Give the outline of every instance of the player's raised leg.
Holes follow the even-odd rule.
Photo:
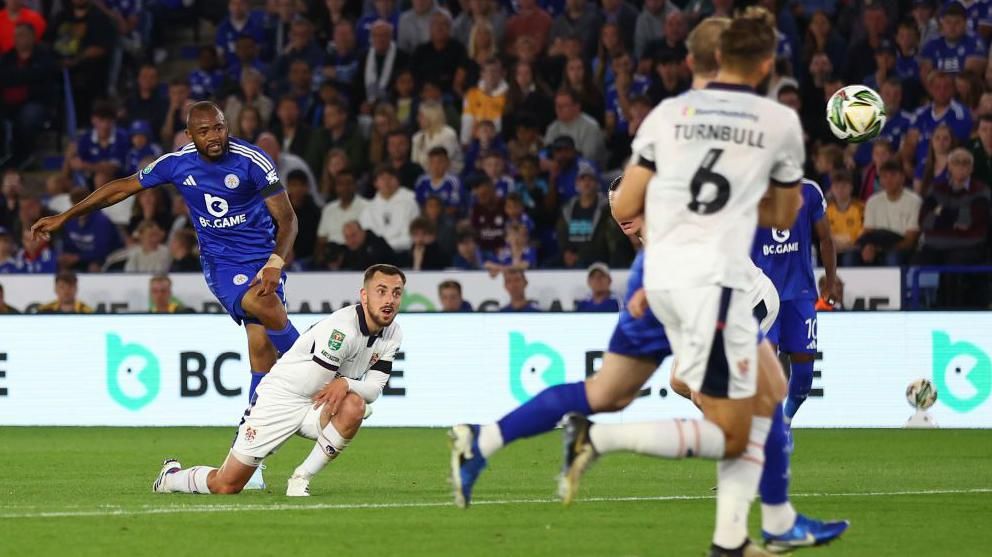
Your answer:
[[[361,427],[366,408],[365,400],[356,394],[348,392],[348,382],[342,377],[333,382],[338,389],[334,392],[327,394],[319,415],[320,430],[316,435],[316,443],[307,457],[294,471],[288,482],[286,496],[310,496],[309,483],[312,477],[343,452]]]

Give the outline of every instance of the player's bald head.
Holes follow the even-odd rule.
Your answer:
[[[710,17],[699,23],[688,36],[686,42],[691,68],[694,75],[700,77],[709,77],[715,74],[719,68],[716,53],[719,46],[721,34],[730,26],[731,19],[722,17]]]
[[[209,101],[200,101],[193,104],[190,108],[187,117],[187,128],[191,128],[193,123],[198,120],[205,119],[213,120],[215,118],[221,122],[225,122],[225,117],[223,112],[218,105]]]

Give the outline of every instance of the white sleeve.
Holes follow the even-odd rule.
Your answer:
[[[332,222],[331,211],[334,204],[328,204],[322,209],[317,231],[317,237],[321,237],[327,239],[331,237]]]
[[[369,370],[361,381],[349,378],[345,378],[349,386],[349,391],[357,394],[363,398],[366,403],[371,403],[378,399],[389,379],[389,374],[374,370]]]
[[[917,231],[920,229],[919,222],[920,209],[922,204],[921,200],[918,196],[913,195],[907,205],[907,209],[904,213],[905,222],[904,227],[904,231]],[[909,191],[907,190],[903,195],[908,195]]]
[[[772,167],[770,177],[774,183],[786,186],[792,186],[798,183],[803,176],[803,168],[805,160],[805,150],[802,127],[798,117],[793,110],[788,109],[789,118],[785,123],[783,143],[778,150],[777,155]]]
[[[402,334],[397,326],[388,345],[383,354],[369,370],[361,381],[347,378],[350,391],[359,395],[368,403],[374,402],[381,394],[390,377],[393,362],[399,350],[402,339]]]

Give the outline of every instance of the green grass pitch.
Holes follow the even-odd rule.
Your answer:
[[[285,498],[285,479],[312,446],[305,439],[293,439],[268,461],[269,490],[232,496],[156,495],[149,490],[163,457],[176,456],[186,465],[221,463],[234,428],[0,428],[0,555],[203,556],[592,556],[704,555],[708,546],[714,514],[714,463],[701,461],[664,461],[629,455],[604,457],[587,476],[580,501],[568,509],[553,500],[561,437],[556,433],[519,443],[496,455],[478,485],[473,508],[465,512],[450,505],[446,437],[441,429],[366,429],[346,452],[311,483],[311,498]],[[792,489],[796,508],[819,518],[851,518],[852,526],[844,538],[830,546],[802,551],[809,556],[989,556],[992,545],[992,431],[797,430]],[[757,504],[752,511],[751,534],[760,535]]]

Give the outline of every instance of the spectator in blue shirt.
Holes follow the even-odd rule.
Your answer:
[[[954,89],[954,78],[948,73],[935,71],[927,78],[932,102],[918,109],[914,115],[913,122],[903,147],[903,153],[909,155],[913,161],[918,161],[926,157],[930,137],[939,124],[946,123],[959,144],[966,142],[972,130],[972,119],[969,109],[953,99]]]
[[[532,234],[535,228],[535,224],[533,220],[525,211],[525,204],[521,195],[519,192],[511,192],[506,197],[504,205],[504,211],[506,215],[506,220],[507,226],[518,224],[524,226],[528,234]]]
[[[646,94],[651,85],[651,81],[642,75],[634,73],[634,65],[629,53],[621,52],[613,56],[611,65],[614,73],[614,82],[607,87],[605,99],[607,112],[606,117],[607,127],[615,133],[626,134],[628,123],[626,114],[629,101],[631,97]],[[669,60],[673,57],[669,56],[665,60]]]
[[[284,51],[280,52],[274,62],[271,69],[270,78],[281,82],[287,78],[290,66],[293,61],[301,59],[306,61],[311,68],[317,68],[323,64],[324,52],[314,39],[314,28],[311,22],[302,18],[297,18],[291,23],[288,43]]]
[[[958,73],[964,71],[969,71],[983,76],[986,63],[986,50],[980,39],[966,32],[966,9],[957,2],[950,2],[943,8],[940,21],[941,27],[941,35],[924,45],[921,55],[921,74],[925,79],[933,69],[948,73]]]
[[[477,270],[481,269],[484,263],[482,253],[475,239],[475,232],[471,228],[457,231],[456,250],[452,260],[452,265],[455,269],[464,270]]]
[[[189,84],[191,97],[197,100],[207,100],[213,97],[220,88],[224,79],[224,74],[220,67],[216,49],[209,46],[204,46],[199,50],[198,69],[192,72],[189,77]]]
[[[152,141],[154,137],[151,126],[147,121],[141,120],[135,120],[131,125],[129,129],[131,146],[127,154],[124,169],[124,175],[130,175],[136,173],[140,168],[140,162],[148,157],[157,158],[163,153],[162,148],[157,144]]]
[[[609,267],[600,261],[589,266],[587,273],[587,284],[590,289],[590,296],[576,302],[576,311],[589,312],[620,312],[620,303],[617,297],[610,290],[612,283]]]
[[[918,105],[923,93],[919,60],[920,30],[912,20],[906,19],[899,23],[895,40],[897,46],[895,71],[903,83],[903,90],[902,107],[910,110]]]
[[[459,179],[449,172],[450,162],[447,151],[444,147],[435,146],[428,153],[428,165],[427,172],[416,181],[414,188],[418,204],[423,205],[429,197],[436,197],[441,200],[450,216],[455,216],[461,213],[466,201],[463,196],[462,185]]]
[[[89,131],[79,136],[74,149],[66,160],[67,168],[75,173],[78,180],[97,187],[122,175],[125,166],[127,153],[130,146],[126,131],[117,127],[115,112],[112,106],[104,102],[97,102],[93,108],[90,119],[92,127]]]
[[[512,177],[505,172],[506,168],[506,162],[503,154],[498,151],[494,150],[484,154],[481,163],[483,173],[492,181],[497,197],[504,198],[509,194],[516,190],[516,185]]]
[[[503,271],[504,287],[509,295],[510,299],[509,303],[501,308],[499,312],[536,312],[540,311],[533,302],[529,301],[526,296],[526,289],[528,282],[523,270],[515,268],[508,268]]]
[[[580,168],[590,167],[595,169],[591,162],[584,158],[579,156],[574,141],[571,137],[563,135],[555,138],[550,147],[552,163],[551,162],[550,181],[557,194],[559,206],[576,196],[576,183]]]
[[[58,258],[60,268],[89,272],[100,272],[108,255],[124,246],[119,230],[102,211],[95,211],[89,214],[78,217],[67,222],[63,230],[63,241],[62,252]],[[76,204],[86,197],[88,191],[82,188],[77,188],[70,193],[71,203]]]
[[[537,251],[529,243],[529,236],[526,226],[520,223],[515,223],[507,225],[506,244],[494,252],[485,263],[485,267],[493,278],[507,268],[523,269],[532,269],[537,267]]]
[[[368,49],[370,41],[371,28],[375,22],[382,20],[391,24],[394,35],[398,26],[399,16],[399,11],[395,9],[395,4],[394,0],[373,0],[373,11],[367,13],[358,20],[355,27],[357,31],[357,42],[360,49]]]
[[[223,20],[216,29],[215,40],[215,46],[227,65],[231,65],[237,60],[236,51],[237,40],[242,37],[251,37],[257,45],[265,45],[268,37],[264,12],[250,9],[248,0],[228,0],[228,17]]]
[[[441,312],[473,312],[472,305],[463,299],[462,286],[458,281],[452,280],[445,280],[438,285],[438,294],[441,304]]]

